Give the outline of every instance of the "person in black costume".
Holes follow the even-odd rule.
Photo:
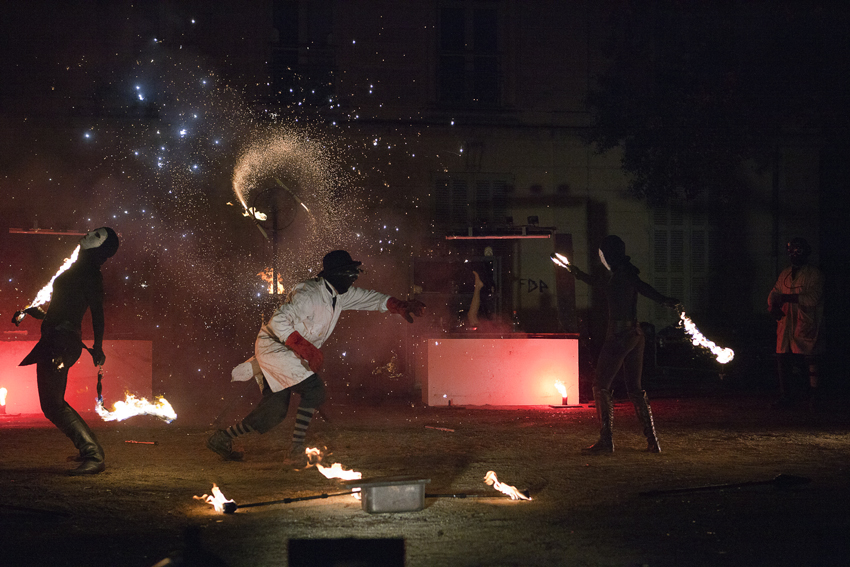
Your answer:
[[[70,438],[79,452],[82,464],[68,472],[72,475],[98,474],[105,469],[104,453],[94,434],[83,419],[64,399],[69,369],[79,358],[85,345],[82,341],[82,321],[86,311],[90,309],[94,334],[94,346],[90,351],[95,366],[102,366],[105,361],[102,345],[104,332],[103,279],[100,269],[103,263],[115,254],[119,246],[118,236],[111,228],[100,227],[81,238],[79,257],[68,269],[54,280],[52,296],[47,313],[35,306],[15,313],[13,321],[17,326],[26,314],[42,320],[40,341],[19,365],[23,366],[36,364],[38,392],[43,413],[57,428]]]
[[[604,284],[608,305],[608,318],[606,338],[601,350],[594,376],[593,391],[597,414],[601,424],[600,436],[597,442],[582,452],[588,454],[612,453],[614,449],[612,432],[613,418],[613,403],[611,385],[621,366],[624,370],[626,388],[647,439],[647,452],[660,453],[651,410],[646,392],[641,388],[641,382],[645,337],[637,321],[637,295],[641,294],[667,307],[676,308],[679,303],[677,299],[666,297],[639,278],[639,269],[630,263],[630,257],[625,254],[625,244],[617,235],[610,235],[605,237],[599,249],[600,259],[610,273],[610,277],[601,283],[571,264],[567,268],[577,279],[591,285]]]

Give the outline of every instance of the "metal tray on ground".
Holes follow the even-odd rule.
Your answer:
[[[424,509],[425,495],[425,485],[431,480],[410,476],[390,476],[386,477],[377,477],[348,481],[344,484],[352,488],[361,487],[361,508],[368,513],[405,512],[418,511]]]

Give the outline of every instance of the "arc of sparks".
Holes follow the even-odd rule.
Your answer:
[[[693,345],[703,347],[711,351],[715,356],[717,361],[721,364],[725,364],[734,359],[734,351],[730,348],[723,348],[706,338],[698,329],[691,319],[687,316],[685,312],[681,311],[680,316],[680,320],[687,334],[691,336]]]
[[[110,412],[104,408],[102,399],[98,399],[95,410],[104,421],[122,421],[128,418],[141,415],[150,415],[158,418],[168,423],[177,418],[176,413],[168,401],[163,397],[156,397],[156,403],[152,403],[144,398],[137,399],[133,394],[127,394],[125,401],[119,401],[114,404],[114,411]]]
[[[21,311],[34,307],[38,307],[50,301],[52,296],[53,286],[55,279],[70,268],[76,261],[79,255],[80,249],[79,244],[74,250],[69,258],[66,258],[56,273],[50,280],[37,294],[34,300]],[[24,313],[17,319],[17,323],[21,323],[27,314]]]

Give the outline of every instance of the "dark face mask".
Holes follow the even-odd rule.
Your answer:
[[[358,279],[360,271],[356,268],[348,270],[344,270],[325,275],[324,279],[328,281],[336,290],[340,294],[346,293],[353,283]]]
[[[789,243],[787,250],[787,254],[792,265],[793,266],[798,267],[804,265],[808,258],[808,252],[803,245],[795,243]]]

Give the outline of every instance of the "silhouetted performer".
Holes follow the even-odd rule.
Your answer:
[[[637,321],[637,298],[640,294],[673,309],[679,304],[678,300],[664,296],[639,278],[639,269],[630,263],[630,257],[625,255],[625,244],[617,235],[610,235],[605,237],[599,249],[600,259],[611,274],[607,281],[599,282],[570,263],[568,269],[578,279],[591,285],[598,284],[604,285],[608,303],[608,318],[606,338],[602,347],[595,372],[593,391],[597,414],[601,424],[600,436],[597,442],[582,451],[589,454],[610,453],[614,451],[612,432],[613,412],[612,383],[621,366],[624,370],[626,388],[647,439],[647,451],[660,453],[651,410],[646,392],[641,388],[641,383],[645,337]]]
[[[823,314],[823,291],[824,279],[821,270],[807,263],[812,249],[804,238],[794,238],[787,243],[786,249],[791,265],[782,271],[768,297],[768,309],[777,321],[777,339],[776,343],[777,365],[780,393],[779,407],[789,407],[801,403],[818,389],[818,357],[822,349],[819,333]],[[794,375],[795,366],[803,369],[803,379],[796,379]]]
[[[52,296],[46,313],[36,306],[15,313],[12,321],[18,324],[23,313],[42,320],[40,341],[19,365],[23,366],[36,364],[38,392],[43,413],[54,425],[70,438],[79,452],[82,464],[68,472],[72,475],[98,474],[105,469],[104,453],[94,434],[83,419],[64,399],[69,368],[79,359],[83,348],[81,325],[86,311],[90,309],[94,336],[94,345],[90,352],[95,366],[102,366],[106,360],[102,347],[105,323],[103,307],[104,287],[100,267],[118,251],[119,238],[111,228],[103,227],[90,232],[80,240],[80,250],[77,260],[63,273],[54,280]]]
[[[325,386],[317,373],[323,365],[323,354],[319,349],[332,333],[342,312],[346,310],[369,310],[399,314],[412,323],[411,314],[422,317],[426,305],[417,300],[403,301],[378,292],[351,287],[359,275],[361,262],[353,260],[347,251],[337,250],[326,254],[323,259],[323,269],[317,277],[298,284],[284,303],[277,308],[267,323],[262,326],[255,343],[255,357],[234,368],[233,380],[257,379],[262,391],[262,400],[240,423],[214,433],[207,441],[207,447],[226,460],[240,460],[243,453],[232,450],[232,439],[255,431],[263,435],[286,418],[292,392],[298,393],[300,397],[288,461],[306,461],[304,442],[309,425],[316,411],[325,400]]]

